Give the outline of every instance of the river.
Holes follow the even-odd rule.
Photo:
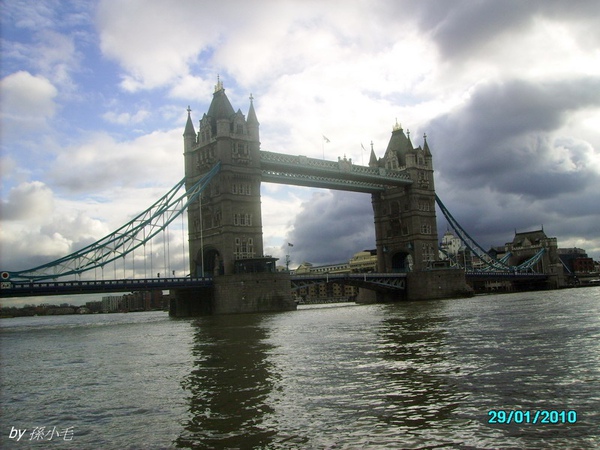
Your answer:
[[[367,305],[342,304],[302,307],[296,312],[174,319],[162,312],[14,318],[0,320],[1,367],[0,372],[0,448],[113,449],[230,448],[316,449],[451,448],[600,448],[600,287],[567,290],[482,296],[453,300]]]

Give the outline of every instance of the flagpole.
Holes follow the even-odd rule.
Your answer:
[[[324,134],[322,135],[323,139],[322,143],[323,161],[325,158],[324,149],[324,145],[325,143],[329,143],[330,141]]]
[[[363,145],[361,142],[361,165],[364,166],[364,154],[363,154],[365,150]]]

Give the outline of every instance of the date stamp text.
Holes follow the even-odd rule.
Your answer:
[[[574,410],[488,410],[488,424],[575,424],[577,421],[577,412]]]

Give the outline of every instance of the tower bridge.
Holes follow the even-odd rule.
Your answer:
[[[191,186],[207,174],[218,161],[222,166],[198,199],[188,206],[189,251],[191,273],[197,276],[213,276],[216,282],[211,311],[234,312],[259,309],[292,309],[293,305],[288,274],[275,273],[275,261],[263,253],[260,183],[267,182],[359,192],[370,194],[374,213],[378,273],[408,273],[406,298],[438,298],[467,292],[464,271],[446,268],[439,264],[432,155],[425,135],[422,146],[414,147],[408,134],[396,123],[384,156],[378,159],[372,149],[368,166],[360,166],[345,158],[332,161],[261,150],[259,124],[251,96],[247,117],[239,109],[235,111],[226,94],[222,82],[217,82],[209,109],[200,119],[196,131],[189,107],[184,134],[184,154],[186,183]],[[185,293],[179,293],[179,299],[173,307],[175,315],[182,309],[187,314],[195,300]],[[390,284],[389,280],[370,292],[371,299],[382,298],[382,287],[388,292],[399,290],[399,284]],[[256,274],[250,290],[246,277],[249,272]],[[375,282],[371,280],[370,288],[376,288]],[[406,287],[402,277],[402,291]],[[435,273],[429,269],[437,266]]]
[[[384,155],[379,159],[371,148],[368,166],[357,165],[345,157],[332,161],[261,150],[259,124],[251,96],[247,115],[233,108],[220,81],[216,84],[209,110],[204,113],[195,128],[189,106],[183,137],[185,178],[148,209],[114,232],[85,248],[57,260],[29,270],[3,273],[1,296],[22,295],[47,295],[72,292],[108,292],[117,289],[149,286],[172,290],[171,314],[177,316],[287,310],[296,309],[291,290],[309,283],[333,280],[336,276],[326,274],[308,279],[276,271],[276,258],[264,254],[260,192],[261,182],[315,187],[366,193],[370,196],[374,215],[377,267],[373,274],[346,274],[338,276],[340,281],[358,286],[361,301],[381,301],[397,299],[426,299],[462,296],[469,293],[464,268],[452,267],[439,259],[436,217],[436,201],[453,227],[465,233],[460,237],[492,270],[517,277],[519,271],[532,269],[517,242],[512,250],[520,256],[519,266],[510,266],[487,255],[466,233],[448,212],[435,193],[433,159],[425,134],[421,145],[414,147],[409,134],[396,122]],[[116,263],[131,255],[135,265],[135,251],[143,252],[143,265],[147,261],[146,248],[159,233],[166,234],[165,228],[185,211],[187,215],[189,277],[119,280],[116,274]],[[115,266],[115,278],[109,281],[56,281],[63,276],[80,277],[85,271],[104,269],[111,261]],[[181,195],[176,191],[184,186],[186,191]]]

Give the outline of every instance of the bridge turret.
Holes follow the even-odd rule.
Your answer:
[[[385,272],[417,271],[431,267],[438,258],[437,243],[437,230],[435,210],[435,190],[433,180],[433,170],[431,153],[427,145],[427,151],[419,147],[414,149],[410,139],[410,134],[407,136],[401,126],[396,121],[384,158],[379,164],[390,170],[404,170],[414,182],[410,186],[387,188],[382,194],[373,194],[372,201],[375,218],[376,239],[378,258],[378,271]],[[394,167],[397,163],[400,167]]]
[[[369,161],[369,167],[378,167],[378,160],[376,155],[373,149],[373,144],[371,141],[371,151]]]
[[[259,141],[259,125],[253,103],[254,97],[250,93],[250,105],[247,118],[247,124],[248,132],[251,138],[256,139],[254,140]]]
[[[212,136],[216,137],[225,136],[229,136],[230,132],[231,132],[233,116],[236,114],[225,93],[225,90],[222,82],[218,79],[210,106],[207,115],[211,122]]]
[[[191,115],[191,108],[188,106],[187,110],[188,114],[187,120],[185,128],[183,135],[184,143],[184,164],[185,172],[186,176],[193,172],[193,151],[196,146],[198,142],[197,136],[192,122]],[[190,179],[188,179],[186,185],[188,189],[192,185],[189,183]]]
[[[191,117],[191,109],[189,105],[187,109],[188,115],[187,120],[184,131],[183,135],[184,139],[184,152],[190,152],[195,145],[197,141],[196,138],[196,134]]]

